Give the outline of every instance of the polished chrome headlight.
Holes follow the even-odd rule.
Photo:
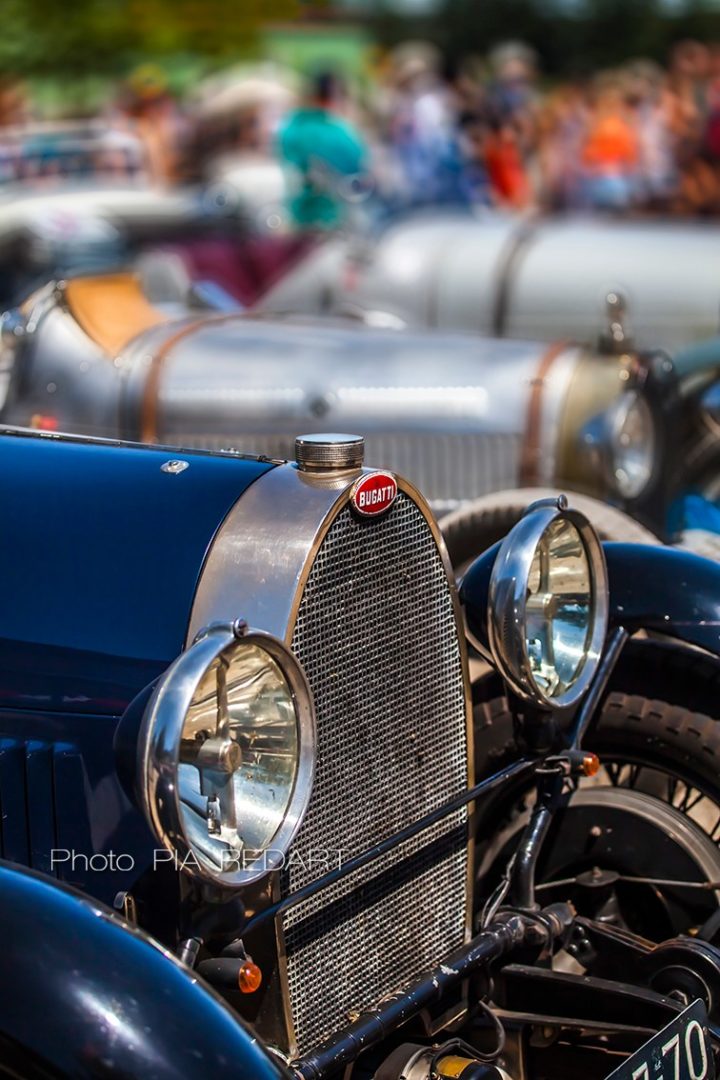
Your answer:
[[[649,484],[653,476],[656,448],[655,426],[651,411],[645,398],[636,391],[630,390],[622,394],[610,410],[608,416],[608,427],[610,443],[610,458],[614,483],[618,494],[627,499],[637,498]]]
[[[641,496],[653,479],[657,449],[656,426],[652,411],[645,397],[636,390],[625,390],[605,412],[589,421],[580,432],[580,451],[589,460],[585,468],[590,472],[600,472],[610,493],[625,499],[635,499]]]
[[[588,688],[597,669],[607,629],[609,604],[606,566],[600,540],[585,516],[568,508],[564,499],[535,503],[504,540],[496,558],[490,583],[489,602],[490,645],[500,672],[517,694],[543,707],[566,708],[578,702]]]
[[[140,739],[139,786],[148,818],[159,840],[176,856],[179,866],[204,880],[231,887],[248,884],[281,865],[306,811],[311,792],[315,753],[314,715],[310,691],[299,663],[280,641],[261,632],[248,632],[243,624],[211,626],[172,664],[155,689],[144,718]]]

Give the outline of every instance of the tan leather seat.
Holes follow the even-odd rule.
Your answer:
[[[129,341],[142,332],[168,320],[168,316],[151,305],[144,296],[137,280],[131,273],[71,279],[66,284],[64,294],[69,311],[85,333],[112,357],[118,355]]]

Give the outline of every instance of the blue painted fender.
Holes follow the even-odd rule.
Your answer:
[[[12,1059],[24,1075],[66,1076],[84,1080],[91,1078],[141,1078],[145,1080],[231,1080],[279,1080],[288,1074],[271,1059],[250,1031],[212,990],[142,932],[131,927],[111,911],[36,873],[0,862],[0,924],[4,930],[0,956],[0,1047],[5,1063]]]

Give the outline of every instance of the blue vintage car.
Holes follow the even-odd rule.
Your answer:
[[[292,464],[229,453],[149,447],[4,429],[0,433],[0,556],[3,573],[0,638],[0,918],[0,1069],[13,1076],[132,1077],[487,1078],[571,1076],[580,1058],[598,1075],[644,1075],[659,1042],[678,1041],[683,1077],[711,1077],[720,1009],[716,820],[692,811],[720,807],[716,762],[719,567],[671,549],[601,545],[589,523],[561,499],[535,504],[508,537],[471,567],[461,588],[471,640],[505,680],[506,697],[472,701],[459,595],[438,526],[419,491],[392,472],[363,468],[363,439],[348,435],[300,437]],[[512,759],[497,764],[491,727],[500,707],[514,715],[518,742]]]

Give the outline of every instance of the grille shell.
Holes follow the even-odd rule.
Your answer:
[[[335,517],[318,550],[302,592],[291,645],[304,667],[315,697],[318,731],[316,775],[312,799],[281,882],[281,894],[288,895],[320,876],[328,867],[365,851],[450,800],[468,787],[467,712],[463,663],[451,586],[434,535],[423,513],[409,495],[401,491],[390,511],[380,519],[360,521],[346,504]],[[297,1053],[305,1053],[347,1022],[349,1015],[371,1006],[458,947],[467,936],[468,882],[467,810],[462,809],[379,859],[294,907],[282,919],[289,996]]]

